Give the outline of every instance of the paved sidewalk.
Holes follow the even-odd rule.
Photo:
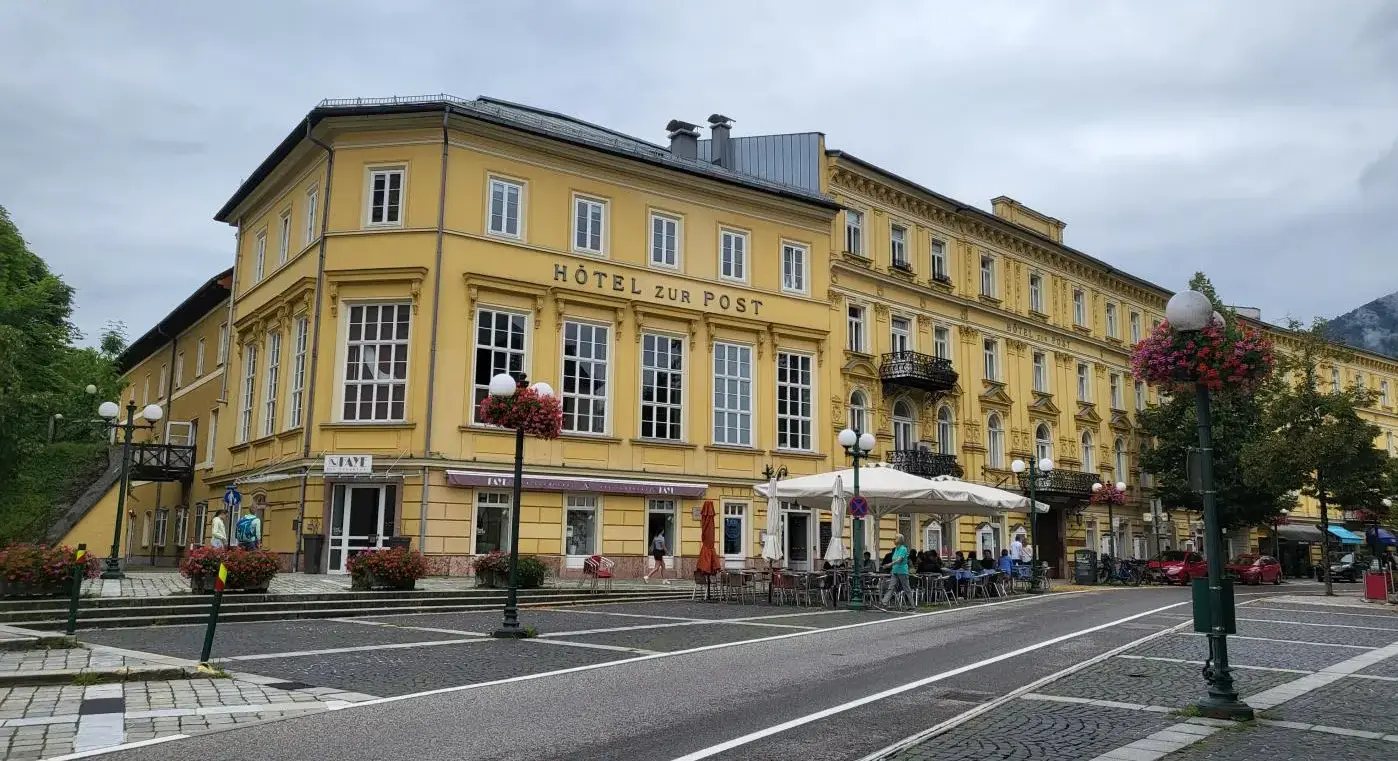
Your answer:
[[[91,579],[84,582],[82,594],[92,597],[157,597],[190,593],[189,582],[178,571],[129,571],[124,579],[116,580]],[[276,575],[270,585],[269,594],[307,594],[346,593],[350,591],[350,577],[346,575],[288,573]],[[417,581],[417,590],[448,592],[476,589],[475,577],[429,577]],[[689,588],[693,583],[688,579],[670,579],[668,585],[657,580],[648,585],[640,580],[615,580],[614,589],[671,588]],[[577,589],[577,579],[551,579],[546,580],[546,588]]]

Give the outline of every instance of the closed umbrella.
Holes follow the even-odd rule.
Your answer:
[[[783,559],[782,545],[780,533],[781,526],[780,517],[780,504],[777,494],[777,480],[774,475],[769,482],[766,521],[766,535],[763,542],[762,557],[767,560],[770,566]]]
[[[823,555],[824,560],[831,563],[841,562],[848,559],[848,553],[843,543],[843,530],[846,517],[846,501],[843,489],[843,483],[841,478],[837,476],[834,482],[834,488],[830,508],[832,515],[832,534],[830,542]]]
[[[710,575],[717,573],[722,568],[716,549],[716,521],[714,505],[712,501],[705,501],[701,514],[701,547],[696,567],[699,572]]]

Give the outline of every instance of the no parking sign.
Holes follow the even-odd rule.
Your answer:
[[[850,500],[849,507],[849,511],[852,516],[858,518],[862,518],[866,517],[869,511],[869,506],[867,500],[861,495],[856,495]]]

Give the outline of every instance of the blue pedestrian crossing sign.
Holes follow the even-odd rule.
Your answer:
[[[230,510],[235,510],[241,505],[242,495],[234,485],[229,485],[223,497],[223,501],[226,507]]]

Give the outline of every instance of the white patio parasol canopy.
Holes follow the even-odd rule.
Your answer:
[[[900,511],[925,513],[954,512],[965,514],[993,515],[1010,511],[1029,512],[1031,502],[1028,498],[1017,493],[991,486],[964,481],[950,476],[939,476],[929,480],[937,485],[935,500],[929,508],[919,504],[915,509]],[[1042,502],[1035,502],[1035,512],[1044,513],[1049,512],[1050,506]]]
[[[770,565],[783,559],[783,550],[780,532],[781,524],[779,497],[774,492],[773,487],[778,483],[778,479],[773,475],[768,485],[765,536],[763,541],[762,556]]]
[[[868,502],[872,513],[876,515],[891,513],[940,513],[993,516],[1009,511],[1028,511],[1031,503],[1027,498],[1013,492],[947,477],[928,479],[909,474],[881,462],[860,468],[860,493]],[[810,507],[819,508],[829,504],[837,479],[846,484],[853,484],[853,469],[836,471],[782,480],[773,485],[763,484],[754,487],[758,494],[767,498],[773,488],[778,499],[797,502]],[[1050,506],[1037,502],[1037,512],[1047,512]]]
[[[842,478],[836,476],[830,502],[832,534],[828,547],[824,551],[823,560],[833,563],[848,560],[849,554],[843,542],[843,532],[846,514],[846,500]]]

